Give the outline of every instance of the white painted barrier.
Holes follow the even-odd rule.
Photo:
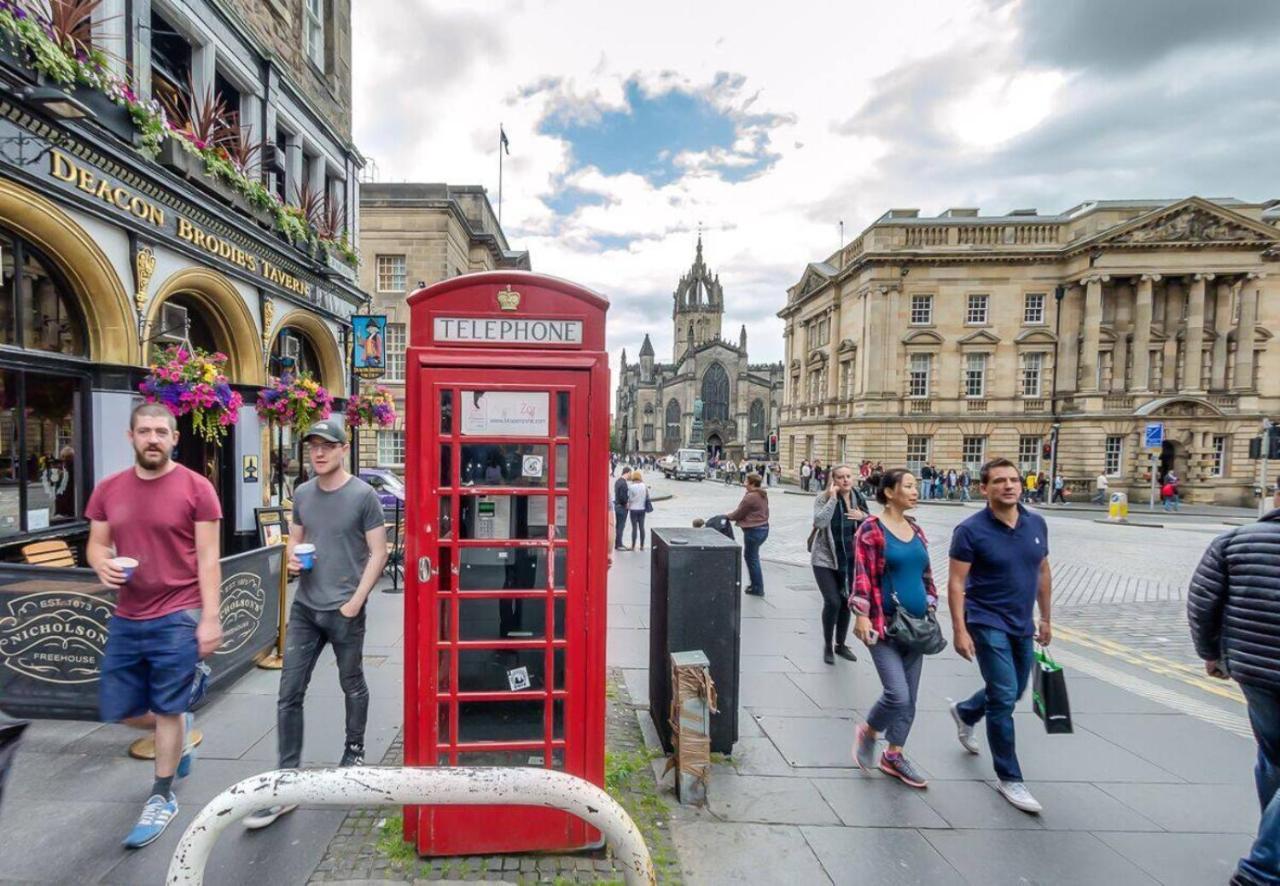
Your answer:
[[[166,881],[173,886],[199,886],[215,842],[224,830],[256,810],[278,804],[338,806],[415,805],[517,805],[557,809],[573,815],[603,832],[629,886],[652,886],[657,883],[650,855],[641,833],[624,809],[602,789],[574,775],[545,769],[484,767],[433,768],[353,767],[349,768],[272,771],[240,781],[210,801],[187,828],[171,860]]]

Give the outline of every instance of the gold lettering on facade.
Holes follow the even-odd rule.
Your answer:
[[[129,191],[124,187],[112,185],[109,181],[99,178],[90,170],[82,167],[57,150],[50,150],[50,173],[52,177],[73,184],[79,189],[154,226],[161,227],[165,224],[165,216],[163,208]]]

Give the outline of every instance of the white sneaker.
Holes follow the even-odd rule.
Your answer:
[[[974,733],[974,727],[964,722],[960,716],[957,703],[951,702],[948,707],[957,728],[957,736],[961,746],[970,753],[975,755],[980,753],[980,747]]]
[[[1023,782],[998,781],[997,789],[1011,805],[1025,812],[1036,814],[1042,812],[1042,806],[1031,794]]]
[[[296,809],[297,804],[289,804],[285,805],[276,805],[260,809],[252,813],[243,820],[243,825],[248,829],[260,829],[270,825],[283,815]]]

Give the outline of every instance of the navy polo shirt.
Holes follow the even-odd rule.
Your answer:
[[[1013,528],[997,519],[988,507],[966,519],[955,530],[951,539],[950,558],[971,564],[966,583],[965,619],[967,624],[994,627],[1016,636],[1035,635],[1034,608],[1038,589],[1041,564],[1049,553],[1047,524],[1041,516],[1018,505],[1018,521]]]

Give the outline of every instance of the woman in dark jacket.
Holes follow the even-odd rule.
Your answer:
[[[824,640],[823,658],[827,664],[834,664],[836,655],[855,662],[856,656],[846,643],[851,615],[848,605],[853,573],[853,540],[857,527],[867,515],[868,504],[855,487],[853,470],[844,464],[831,469],[829,487],[815,498],[810,552],[812,568],[823,599],[822,619]]]
[[[759,551],[769,532],[769,509],[767,493],[761,488],[761,477],[753,473],[746,476],[747,490],[738,506],[725,517],[738,524],[743,533],[743,548],[750,584],[746,591],[749,595],[764,596],[763,582]]]

